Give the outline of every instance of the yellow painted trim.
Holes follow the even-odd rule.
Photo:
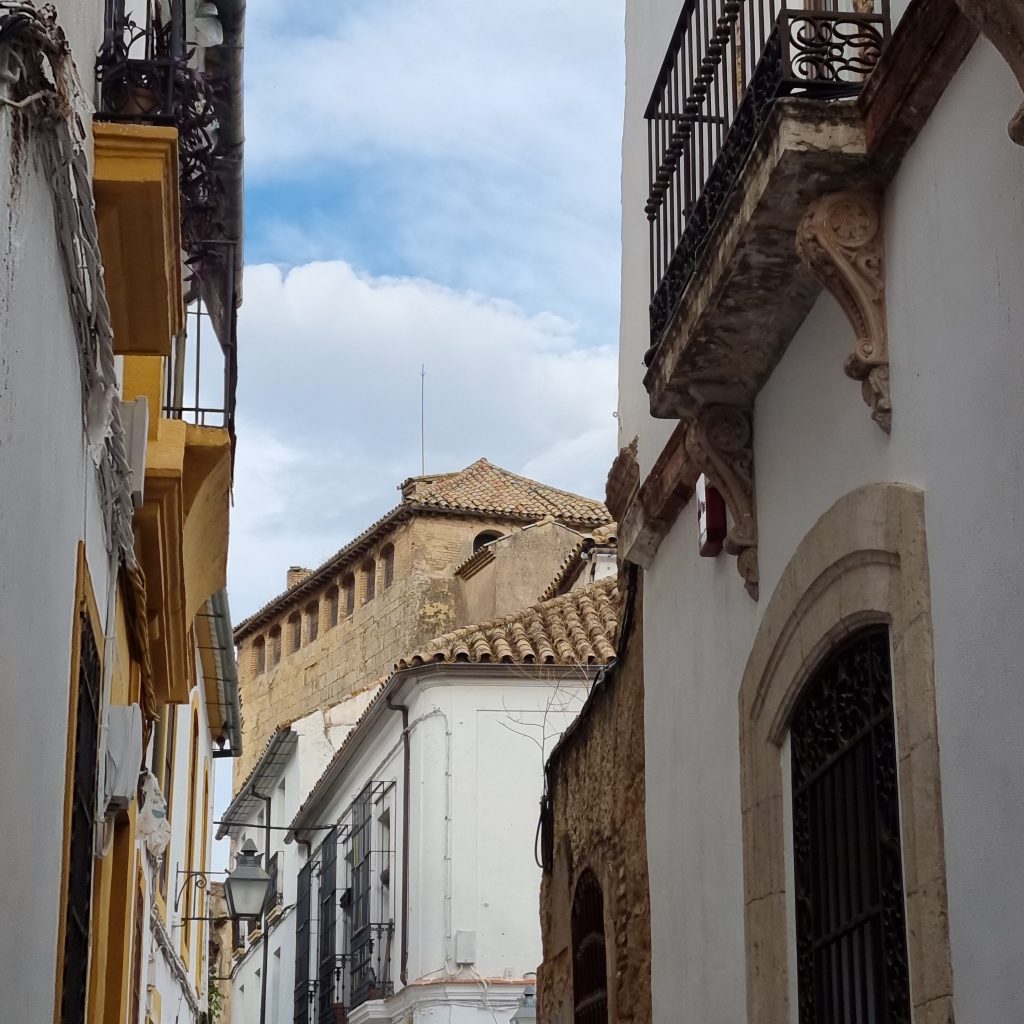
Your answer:
[[[67,909],[73,786],[77,711],[81,637],[80,615],[83,611],[89,620],[97,646],[102,670],[104,652],[102,643],[103,633],[83,541],[78,542],[76,554],[76,575],[71,642],[65,774],[61,872],[60,877],[57,944],[55,966],[53,1024],[60,1024]]]
[[[184,315],[180,265],[181,241],[179,195],[178,134],[174,127],[135,124],[94,122],[94,189],[100,244],[104,264],[106,289],[111,312],[115,352],[170,356],[172,336],[183,329]]]

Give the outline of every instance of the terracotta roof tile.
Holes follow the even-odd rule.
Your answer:
[[[437,477],[412,478],[403,484],[403,493],[409,493],[412,501],[421,506],[532,519],[550,515],[561,521],[594,525],[606,524],[612,519],[602,502],[551,487],[507,471],[481,458],[462,471]]]
[[[399,670],[433,662],[514,663],[566,665],[606,663],[614,657],[618,611],[618,593],[614,576],[602,581],[530,607],[514,614],[479,625],[466,627],[432,640],[422,649],[398,664]]]
[[[463,470],[447,474],[410,478],[401,485],[402,502],[379,519],[319,566],[237,625],[233,634],[237,642],[271,620],[300,598],[324,586],[386,533],[418,511],[437,514],[452,513],[506,517],[531,522],[549,515],[562,522],[593,527],[610,523],[610,516],[603,503],[551,487],[507,471],[481,458]]]
[[[465,663],[533,664],[571,666],[582,664],[606,664],[615,658],[619,610],[619,595],[616,577],[610,577],[552,600],[539,603],[513,615],[456,631],[430,641],[421,651],[395,665],[398,672],[433,662]],[[303,819],[333,782],[335,771],[359,737],[367,722],[393,683],[394,675],[379,687],[293,817],[288,837],[301,828]]]

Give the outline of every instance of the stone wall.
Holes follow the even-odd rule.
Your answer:
[[[463,617],[470,611],[458,598],[460,581],[454,576],[454,569],[471,554],[475,536],[489,529],[505,533],[522,525],[501,520],[418,514],[380,537],[373,551],[375,582],[373,599],[366,601],[367,583],[361,570],[369,558],[365,553],[353,559],[353,564],[340,565],[337,574],[316,595],[304,594],[239,644],[239,674],[243,727],[243,752],[234,765],[235,788],[251,770],[275,728],[315,710],[327,708],[389,674],[399,659],[410,655],[432,638],[477,620]],[[544,564],[532,574],[550,579],[557,569],[559,554],[546,544],[522,556]],[[387,587],[381,554],[389,543],[395,548],[392,584]],[[351,572],[356,585],[353,612],[347,616],[343,583]],[[272,664],[271,637],[275,628],[281,631],[281,656],[278,664]],[[332,626],[329,591],[334,585],[339,587],[338,622]],[[298,650],[293,650],[291,625],[297,613],[302,623]],[[257,645],[264,644],[264,670],[258,670]],[[311,639],[313,632],[309,608],[316,619],[316,639]]]
[[[551,868],[543,876],[540,904],[544,959],[538,975],[539,1020],[545,1024],[570,1023],[573,1019],[571,908],[576,881],[584,870],[590,868],[601,882],[604,898],[608,969],[608,1021],[612,1024],[648,1024],[651,1020],[650,965],[650,903],[646,852],[645,797],[642,575],[637,571],[637,589],[625,656],[600,684],[572,732],[568,734],[549,762],[548,776],[553,835]]]

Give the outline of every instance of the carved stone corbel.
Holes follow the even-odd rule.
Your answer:
[[[803,263],[835,297],[851,322],[856,335],[855,349],[844,364],[844,371],[850,378],[861,381],[864,400],[872,408],[872,419],[888,434],[891,428],[891,407],[884,279],[884,246],[879,200],[872,195],[860,192],[837,192],[821,197],[811,204],[797,230],[797,250]]]
[[[1024,91],[1024,7],[1019,0],[955,0],[965,17],[983,33],[1002,55]],[[1008,124],[1008,134],[1017,145],[1024,145],[1024,103],[1022,103]]]
[[[691,423],[686,438],[686,450],[698,475],[703,472],[722,495],[733,522],[724,543],[725,551],[737,557],[737,567],[749,594],[756,600],[758,596],[757,528],[754,497],[752,434],[752,415],[750,410],[739,406],[717,405],[703,408]]]

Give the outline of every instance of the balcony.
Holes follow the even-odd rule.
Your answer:
[[[852,100],[875,66],[890,33],[888,0],[839,0],[825,7],[796,8],[775,0],[686,0],[647,107],[649,191],[645,209],[650,231],[650,346],[645,357],[652,414],[672,418],[688,417],[705,401],[748,401],[764,381],[821,287],[801,267],[793,244],[797,226],[809,203],[823,193],[841,189],[862,178],[867,164],[862,127]]]
[[[225,30],[212,14],[186,16],[184,0],[107,0],[104,41],[96,66],[99,94],[97,135],[141,140],[151,147],[154,139],[171,139],[175,148],[173,169],[176,179],[172,197],[161,196],[163,222],[170,211],[175,221],[173,234],[165,229],[145,252],[138,244],[157,220],[156,211],[136,210],[126,231],[127,201],[119,194],[110,195],[105,262],[124,271],[110,275],[116,335],[127,339],[118,351],[165,357],[159,400],[150,403],[167,417],[196,425],[226,428],[233,442],[236,376],[236,309],[239,303],[241,190],[240,169],[241,144],[228,144],[241,128],[231,74],[223,72],[218,40],[225,40]],[[156,264],[152,254],[159,245],[172,259],[171,305],[177,312],[149,329],[145,337],[163,334],[158,341],[142,345],[135,342],[141,317],[155,306],[150,293],[137,278]],[[123,316],[118,331],[118,310],[136,307],[140,310],[138,317]],[[203,35],[210,46],[204,50],[188,37]],[[184,331],[181,310],[187,308]]]

